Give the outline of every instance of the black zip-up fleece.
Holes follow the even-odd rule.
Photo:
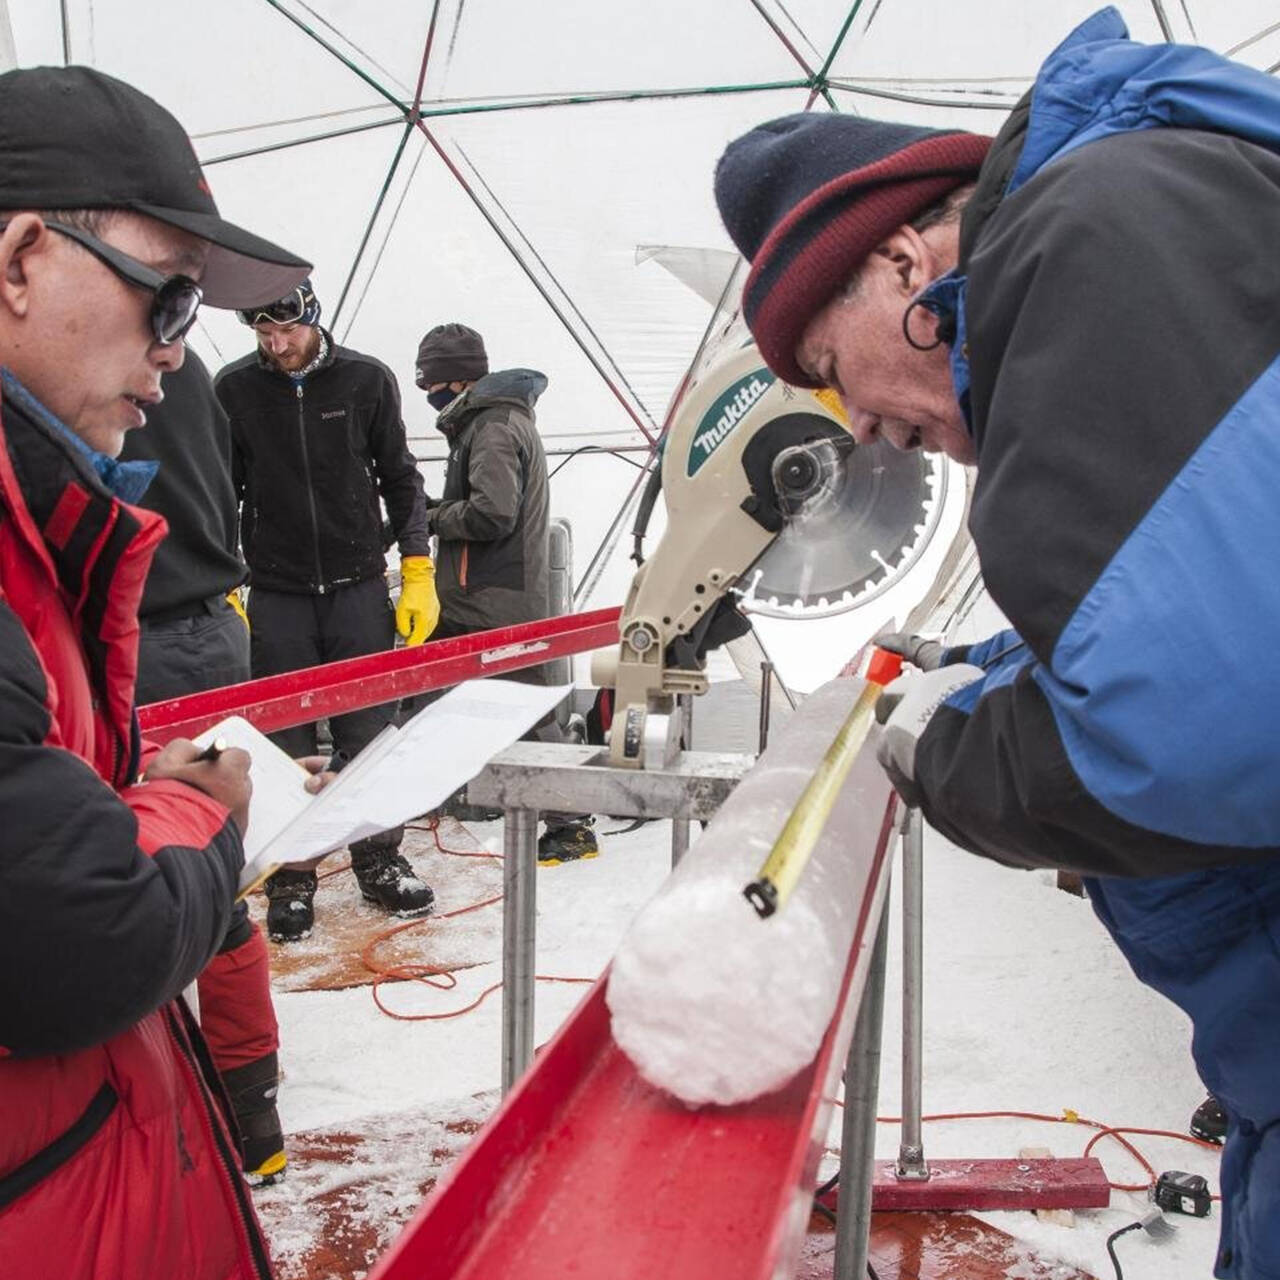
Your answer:
[[[407,445],[398,387],[391,371],[375,358],[336,345],[326,332],[328,352],[320,366],[298,383],[255,352],[223,368],[214,386],[231,423],[233,476],[241,504],[241,541],[252,585],[284,592],[320,594],[385,573],[380,498],[384,501],[402,557],[430,554],[422,478]]]
[[[163,377],[164,402],[148,411],[146,428],[127,432],[120,460],[154,460],[160,463],[159,471],[138,504],[163,515],[170,528],[152,563],[139,612],[141,618],[189,605],[193,614],[205,598],[226,594],[245,580],[246,572],[237,547],[238,501],[232,487],[230,425],[214,397],[208,369],[189,348],[181,368]]]

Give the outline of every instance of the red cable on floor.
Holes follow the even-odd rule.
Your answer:
[[[503,894],[449,912],[433,914],[401,923],[376,934],[359,953],[365,969],[375,975],[371,990],[373,1000],[380,1011],[395,1020],[412,1021],[444,1020],[458,1017],[478,1007],[488,996],[502,987],[501,981],[490,986],[466,1007],[443,1013],[402,1014],[387,1007],[379,996],[380,987],[387,981],[412,981],[441,990],[449,990],[458,986],[455,970],[442,967],[410,963],[386,966],[375,960],[373,954],[378,946],[405,931],[431,923],[460,916],[502,901]],[[438,819],[432,818],[425,826],[408,824],[411,830],[430,830],[439,853],[451,856],[489,858],[501,861],[503,855],[486,851],[452,849],[440,840]],[[596,979],[535,975],[535,981],[575,984],[592,984]]]
[[[1171,1138],[1220,1154],[1221,1147],[1186,1134],[1156,1129],[1105,1125],[1082,1116],[1067,1108],[1061,1115],[1015,1111],[992,1111],[957,1113],[941,1113],[921,1116],[922,1122],[1004,1118],[1029,1120],[1053,1123],[1079,1124],[1098,1130],[1085,1147],[1082,1156],[1088,1156],[1099,1141],[1110,1136],[1127,1150],[1150,1176],[1150,1182],[1139,1184],[1107,1183],[1114,1190],[1145,1192],[1156,1182],[1156,1174],[1153,1167],[1124,1134],[1138,1134]],[[901,1117],[877,1116],[877,1124],[901,1124]],[[826,1148],[828,1154],[839,1156],[840,1151]],[[835,1099],[835,1104],[843,1109],[843,1100]],[[1220,1196],[1214,1195],[1211,1199],[1220,1200]]]

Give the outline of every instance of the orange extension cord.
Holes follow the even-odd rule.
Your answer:
[[[380,987],[388,981],[412,981],[441,990],[451,990],[457,986],[456,971],[443,967],[420,964],[385,965],[374,957],[379,946],[405,931],[466,914],[503,901],[503,894],[448,912],[431,914],[404,922],[376,934],[361,951],[360,958],[366,970],[375,975],[371,990],[372,998],[380,1011],[393,1019],[405,1021],[445,1020],[461,1016],[476,1008],[490,995],[502,987],[502,982],[492,984],[469,1004],[461,1008],[443,1013],[402,1014],[388,1007],[380,997]],[[408,824],[409,829],[431,831],[438,852],[450,856],[502,860],[504,855],[485,851],[459,850],[445,846],[440,839],[437,819],[432,818],[424,825]],[[592,984],[595,978],[536,975],[535,981],[571,984]],[[324,873],[325,878],[348,868],[349,863]]]
[[[1107,1183],[1114,1190],[1145,1192],[1155,1183],[1157,1176],[1152,1165],[1124,1135],[1131,1134],[1172,1138],[1221,1155],[1221,1147],[1186,1134],[1156,1129],[1106,1125],[1082,1116],[1068,1108],[1059,1115],[1016,1111],[990,1111],[966,1113],[943,1113],[921,1116],[922,1122],[947,1121],[973,1119],[1021,1119],[1052,1123],[1077,1124],[1098,1130],[1085,1146],[1082,1156],[1088,1156],[1103,1138],[1111,1137],[1127,1150],[1149,1176],[1148,1182],[1136,1184]],[[877,1123],[896,1124],[901,1123],[901,1117],[877,1116]],[[827,1155],[839,1156],[838,1149],[827,1148]],[[843,1108],[843,1100],[835,1099],[836,1105]],[[1220,1200],[1221,1196],[1213,1195],[1212,1200]]]

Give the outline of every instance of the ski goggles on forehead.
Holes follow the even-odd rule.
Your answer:
[[[236,314],[241,322],[251,327],[263,323],[282,325],[298,323],[302,320],[307,310],[308,301],[301,288],[297,288],[285,298],[261,307],[237,310]]]
[[[159,344],[168,345],[181,340],[195,322],[203,296],[200,286],[190,277],[180,274],[166,276],[79,228],[46,219],[44,225],[79,244],[127,283],[152,294],[149,320],[153,335]],[[0,223],[0,231],[7,224]]]

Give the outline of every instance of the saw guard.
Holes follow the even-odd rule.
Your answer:
[[[666,531],[653,555],[636,572],[622,612],[621,641],[615,658],[592,666],[597,683],[612,683],[617,692],[609,758],[615,766],[642,766],[648,713],[670,715],[677,693],[706,691],[704,630],[728,593],[742,610],[790,617],[842,613],[880,593],[910,567],[930,536],[941,511],[947,468],[921,454],[899,454],[886,444],[858,447],[831,399],[780,382],[750,342],[702,363],[664,440],[661,473],[667,516]]]

